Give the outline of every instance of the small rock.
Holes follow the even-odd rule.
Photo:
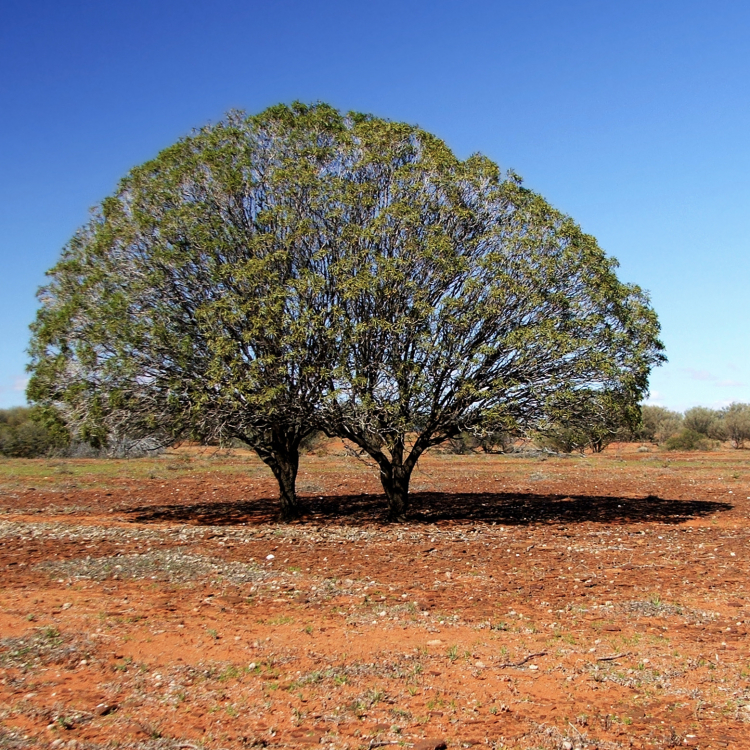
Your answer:
[[[269,554],[266,556],[266,560],[271,560],[275,559],[275,556],[273,554]]]
[[[110,714],[114,712],[117,708],[116,704],[99,703],[95,708],[93,713],[98,716],[105,716]]]
[[[486,665],[483,662],[479,660],[477,660],[474,666],[477,668],[485,668]]]
[[[561,746],[562,750],[573,750],[573,743],[569,741],[564,741]]]
[[[429,646],[438,646],[442,645],[442,641],[438,639],[434,639],[427,642],[428,647]]]

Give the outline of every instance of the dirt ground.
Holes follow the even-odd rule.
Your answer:
[[[383,524],[384,503],[375,470],[350,455],[310,455],[303,459],[298,486],[310,509],[300,524],[276,524],[273,478],[256,457],[185,449],[156,458],[122,461],[0,460],[0,748],[219,748],[312,746],[374,750],[383,746],[530,748],[750,748],[750,596],[750,451],[672,454],[623,444],[594,457],[425,455],[413,479],[414,505],[405,525]]]

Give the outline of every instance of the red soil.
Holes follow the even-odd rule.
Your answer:
[[[67,462],[0,462],[0,671],[0,747],[63,747],[224,748],[321,744],[336,748],[410,747],[428,738],[455,748],[487,744],[497,748],[750,747],[745,723],[750,720],[750,602],[746,585],[750,561],[750,455],[741,451],[690,454],[638,453],[635,446],[619,446],[595,457],[426,456],[413,480],[414,502],[409,523],[387,526],[375,471],[350,456],[310,456],[304,460],[298,483],[311,511],[300,524],[276,524],[273,479],[257,459],[200,454],[127,462]]]

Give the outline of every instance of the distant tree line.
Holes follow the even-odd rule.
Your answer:
[[[736,402],[722,409],[694,407],[682,413],[659,406],[641,405],[637,420],[630,419],[613,406],[597,411],[586,409],[578,411],[575,418],[558,418],[536,432],[526,435],[523,444],[510,433],[490,433],[479,438],[465,431],[449,442],[444,449],[457,455],[480,451],[498,453],[535,448],[560,453],[570,453],[590,451],[597,453],[613,442],[646,442],[655,444],[668,450],[710,450],[727,441],[737,450],[750,443],[750,404]]]
[[[0,455],[7,457],[31,458],[49,455],[60,450],[68,444],[67,433],[56,430],[51,424],[44,424],[35,410],[27,407],[16,407],[0,410]]]
[[[641,424],[634,438],[661,445],[670,450],[704,450],[709,449],[718,442],[730,441],[734,448],[743,448],[750,439],[750,404],[735,402],[720,410],[716,410],[704,407],[693,407],[682,414],[659,406],[645,405],[641,408],[642,414]]]
[[[645,405],[640,406],[640,419],[634,424],[625,422],[615,411],[587,423],[567,420],[550,423],[545,430],[523,436],[509,431],[461,432],[439,447],[441,452],[463,455],[479,452],[494,454],[510,453],[534,448],[562,453],[591,451],[597,453],[613,442],[649,442],[669,450],[711,450],[728,441],[736,450],[750,445],[750,404],[736,402],[722,409],[694,407],[682,413],[659,406]],[[156,451],[166,445],[163,435],[134,438],[110,436],[106,448],[98,449],[72,439],[63,422],[53,414],[37,408],[15,407],[0,411],[0,457],[34,458],[49,456],[109,456],[132,457]],[[304,452],[320,450],[326,440],[325,432],[315,431],[307,435],[299,447]]]
[[[159,433],[143,436],[109,434],[106,446],[94,446],[72,434],[55,409],[19,406],[0,410],[0,456],[11,458],[34,458],[60,456],[77,458],[92,457],[136,457],[157,452],[174,441]]]

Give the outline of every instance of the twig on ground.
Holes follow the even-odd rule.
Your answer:
[[[523,665],[532,659],[536,657],[543,656],[547,654],[547,652],[537,652],[529,655],[520,661],[515,663],[508,662],[498,665],[500,669],[508,667],[519,667]]]
[[[569,726],[576,732],[581,740],[585,739],[583,734],[578,729],[578,728],[569,721],[568,722]]]
[[[629,651],[617,654],[608,656],[598,657],[596,661],[611,661],[619,659],[629,655]]]

